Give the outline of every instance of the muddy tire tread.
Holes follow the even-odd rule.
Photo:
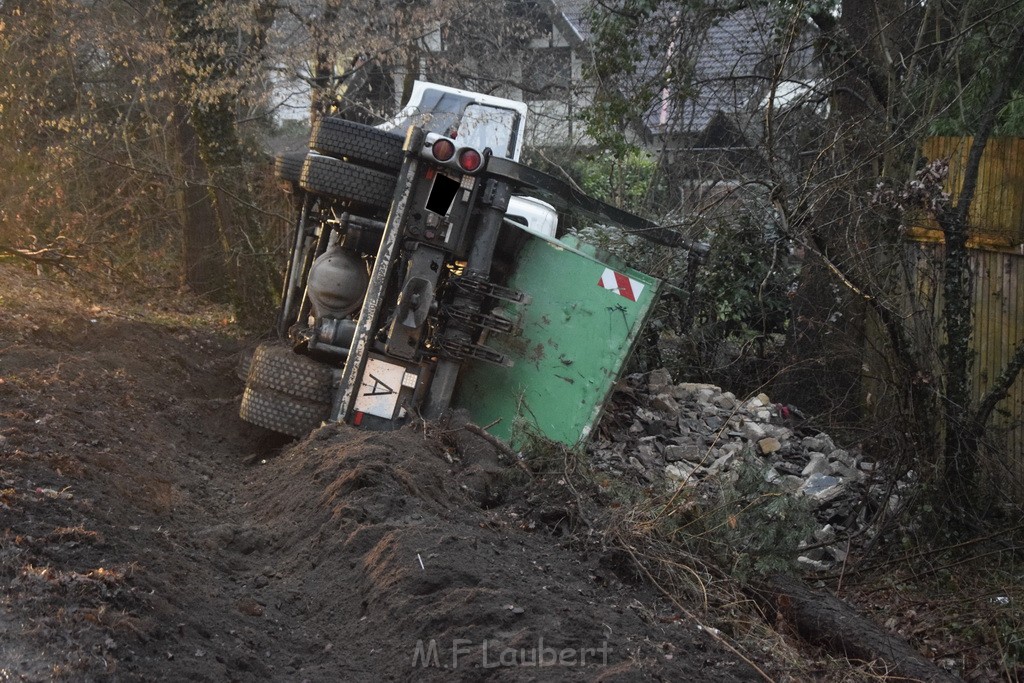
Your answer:
[[[335,117],[321,117],[313,122],[310,139],[310,148],[321,154],[341,159],[345,159],[353,163],[387,172],[396,172],[402,167],[404,137],[394,133],[382,131],[367,125]]]
[[[390,207],[397,180],[395,175],[359,166],[331,157],[311,153],[305,160],[299,184],[305,191],[349,203],[354,210],[385,211]]]
[[[302,355],[296,353],[287,345],[271,343],[259,345],[254,352],[248,368],[247,386],[271,390],[302,400],[330,404],[332,397],[333,369],[329,366]]]
[[[329,416],[330,408],[329,404],[301,400],[269,389],[250,386],[244,390],[240,410],[241,418],[252,424],[280,433],[299,438],[303,437],[321,425]]]

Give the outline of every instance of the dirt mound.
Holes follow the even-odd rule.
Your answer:
[[[193,309],[187,297],[161,308],[96,303],[74,289],[0,265],[0,578],[0,680],[96,680],[295,681],[460,679],[747,680],[754,672],[644,588],[618,576],[599,545],[569,545],[567,491],[561,499],[557,479],[542,486],[499,458],[490,445],[467,432],[374,434],[331,425],[281,453],[282,441],[237,419],[240,384],[234,374],[243,345],[216,309]]]
[[[326,427],[267,467],[269,483],[266,510],[259,518],[275,533],[271,546],[287,563],[277,567],[279,591],[305,596],[294,618],[334,629],[333,654],[307,662],[302,675],[382,678],[456,677],[465,680],[522,680],[524,667],[531,667],[528,675],[550,680],[638,678],[740,680],[752,677],[749,670],[721,654],[691,626],[675,622],[672,613],[657,614],[650,597],[624,585],[598,561],[562,546],[520,506],[524,492],[485,441],[465,438],[457,452],[412,430],[376,435],[335,426]]]

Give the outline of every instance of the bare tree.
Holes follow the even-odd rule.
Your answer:
[[[628,140],[630,121],[644,121],[665,154],[701,170],[674,181],[698,186],[761,187],[778,220],[773,227],[806,255],[796,302],[805,302],[791,328],[799,333],[801,324],[814,343],[791,348],[801,354],[790,360],[812,370],[808,377],[834,381],[840,372],[852,396],[863,396],[860,352],[853,348],[847,366],[836,365],[836,347],[815,332],[843,324],[842,342],[854,337],[875,345],[887,368],[891,403],[903,417],[904,445],[918,452],[917,468],[942,451],[941,473],[952,508],[967,509],[974,505],[980,442],[994,408],[1020,372],[1023,353],[1018,350],[989,393],[972,402],[970,273],[967,262],[968,216],[978,177],[978,165],[988,137],[1010,123],[1008,105],[1020,96],[1021,84],[1019,26],[1024,6],[1017,1],[997,6],[978,2],[879,3],[874,0],[844,0],[832,8],[769,1],[689,4],[627,1],[601,4],[592,23],[599,42],[596,73],[607,87],[599,96],[594,123]],[[907,190],[879,194],[878,187],[903,187],[921,166],[921,142],[929,132],[942,129],[975,136],[961,191],[949,204],[920,202]],[[922,207],[933,211],[944,234],[942,317],[933,327],[921,326],[922,304],[911,296],[914,290],[903,228]],[[699,62],[709,37],[742,15],[772,22],[758,64],[708,73]],[[724,86],[748,107],[739,106],[695,134],[686,127],[686,120],[709,89]],[[801,57],[812,44],[816,49],[812,69]],[[721,144],[703,145],[714,132]],[[810,356],[827,345],[828,357]],[[712,147],[717,155],[701,159]]]

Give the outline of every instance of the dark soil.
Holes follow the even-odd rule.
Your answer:
[[[258,681],[503,680],[760,680],[753,669],[663,602],[653,590],[632,581],[598,543],[569,542],[570,506],[559,500],[559,481],[529,479],[479,438],[461,430],[372,433],[335,425],[322,428],[305,441],[291,444],[239,421],[237,367],[246,349],[221,312],[178,299],[163,309],[95,304],[73,289],[0,264],[0,582],[0,679]]]

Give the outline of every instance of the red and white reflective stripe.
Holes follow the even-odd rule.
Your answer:
[[[610,268],[606,268],[603,273],[598,283],[601,287],[614,292],[632,301],[637,301],[645,286],[643,283],[616,272]]]

